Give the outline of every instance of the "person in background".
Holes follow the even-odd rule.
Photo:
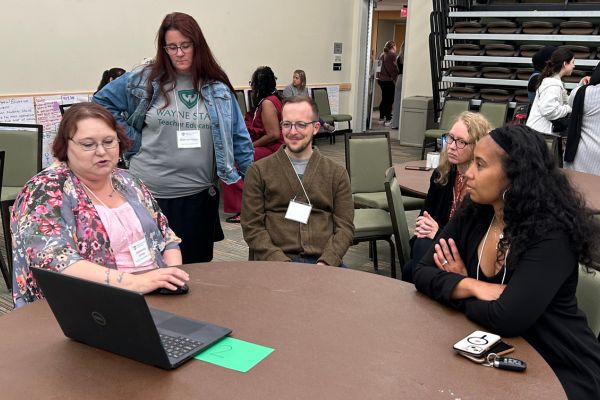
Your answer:
[[[342,265],[342,259],[352,242],[354,230],[353,222],[354,208],[348,174],[344,167],[325,157],[312,145],[313,138],[319,129],[317,106],[311,98],[303,96],[295,96],[284,100],[282,128],[285,144],[276,153],[254,163],[248,171],[245,183],[241,221],[244,238],[255,260],[276,261],[291,261],[336,266]]]
[[[396,63],[398,70],[398,75],[396,79],[395,86],[391,127],[393,129],[399,129],[400,115],[401,102],[402,84],[403,66],[404,50],[404,43],[402,43],[398,52],[398,55],[396,59]]]
[[[181,249],[184,264],[212,261],[214,241],[223,239],[219,218],[219,194],[216,176],[228,185],[240,181],[253,159],[253,147],[230,82],[226,74],[216,61],[198,24],[190,15],[177,12],[167,15],[163,20],[157,34],[157,51],[154,62],[128,73],[110,83],[95,95],[93,100],[108,109],[120,124],[124,124],[134,146],[126,155],[130,159],[130,172],[147,185],[170,222],[172,228],[182,240]]]
[[[597,65],[588,81],[582,80],[579,86],[572,90],[569,97],[569,104],[572,108],[571,118],[568,132],[567,143],[564,156],[564,166],[565,168],[593,174],[600,175],[600,131],[598,128],[600,125],[600,67]]]
[[[294,71],[292,83],[287,86],[286,87],[283,92],[283,98],[286,98],[300,95],[305,96],[309,96],[307,87],[306,86],[306,73],[302,70],[298,69]]]
[[[413,269],[433,244],[434,240],[448,222],[456,213],[466,193],[466,184],[465,173],[473,159],[473,151],[477,140],[489,132],[492,128],[490,124],[481,113],[463,112],[456,119],[450,130],[444,137],[446,144],[441,152],[439,166],[432,172],[428,193],[421,214],[417,218],[412,243],[411,260],[403,266],[402,279],[408,282],[412,282]]]
[[[123,75],[126,71],[124,69],[117,67],[115,67],[104,71],[99,85],[95,93],[96,93],[102,89],[105,85],[119,77]]]
[[[306,75],[304,71],[299,69],[294,71],[292,83],[285,88],[283,92],[283,99],[290,97],[295,96],[305,96],[309,97],[309,93],[306,84]],[[326,123],[323,119],[319,118],[320,125],[326,131],[332,133],[335,131],[335,125],[333,124]]]
[[[414,269],[414,281],[417,289],[440,302],[464,312],[467,317],[488,331],[505,337],[522,336],[541,355],[554,371],[570,399],[600,399],[600,343],[591,330],[585,315],[577,306],[576,291],[578,283],[579,263],[588,266],[587,270],[598,270],[600,227],[591,210],[585,208],[583,197],[575,191],[551,154],[542,136],[526,126],[507,125],[493,130],[476,144],[473,162],[466,172],[468,196],[456,215],[446,226],[433,247]]]
[[[526,125],[531,128],[541,133],[552,134],[552,121],[566,116],[571,112],[571,108],[568,104],[568,96],[561,79],[564,76],[570,76],[575,66],[575,59],[573,53],[567,49],[559,48],[552,53],[550,60],[538,78],[538,85],[536,89],[536,95],[529,114]]]
[[[115,168],[120,154],[127,150],[130,142],[123,129],[108,111],[95,103],[79,103],[72,106],[65,112],[52,147],[53,154],[57,161],[29,180],[16,198],[10,219],[13,249],[13,300],[17,308],[44,297],[31,273],[31,268],[42,268],[143,293],[147,293],[159,288],[174,290],[189,279],[187,272],[171,266],[181,265],[180,240],[169,227],[167,219],[150,193],[141,181],[125,170]]]
[[[245,123],[251,137],[254,148],[254,161],[261,159],[277,151],[283,143],[280,125],[282,104],[276,86],[276,78],[271,68],[267,66],[260,66],[253,72],[250,84],[252,91],[252,108],[246,113]],[[233,215],[227,218],[225,222],[234,223],[240,223],[240,218],[242,195],[244,185],[243,180],[229,185],[221,184],[224,200],[224,212]]]
[[[392,108],[394,100],[395,85],[395,81],[399,73],[396,61],[397,56],[396,51],[396,45],[394,41],[387,41],[383,51],[378,59],[379,68],[378,66],[377,82],[381,89],[381,101],[379,106],[380,118],[380,124],[387,126],[391,126],[392,112]]]
[[[557,48],[553,46],[546,46],[536,52],[532,57],[532,63],[534,70],[530,76],[528,80],[528,84],[527,88],[528,96],[530,103],[533,103],[536,94],[536,90],[538,86],[539,76],[544,69],[547,63],[551,58],[552,54]]]

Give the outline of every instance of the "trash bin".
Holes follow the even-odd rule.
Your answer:
[[[421,147],[423,143],[425,130],[435,128],[434,121],[434,116],[433,101],[432,97],[422,96],[412,96],[404,99],[402,105],[402,116],[399,136],[400,140],[400,144],[411,146]]]

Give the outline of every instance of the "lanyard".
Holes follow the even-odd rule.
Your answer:
[[[119,223],[128,234],[128,244],[133,240],[133,232],[129,229],[128,229],[127,225],[122,222],[119,216],[119,213],[114,213],[113,210],[104,203],[84,182],[80,180],[80,182],[85,189],[105,208],[108,212],[114,215]],[[115,190],[111,178],[109,177],[110,183],[114,192]]]
[[[289,157],[288,153],[284,150],[284,152],[289,160],[291,165],[300,184],[305,196],[307,200],[309,205],[312,206],[312,205],[305,189],[301,179],[300,178],[296,172],[293,164],[290,157]]]

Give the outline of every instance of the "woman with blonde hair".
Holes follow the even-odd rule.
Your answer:
[[[291,83],[283,90],[283,97],[285,98],[289,97],[302,95],[303,96],[309,96],[308,90],[306,86],[306,76],[305,71],[301,70],[302,69],[298,69],[293,72],[293,79]]]
[[[429,249],[438,234],[453,216],[460,205],[465,194],[466,181],[464,174],[473,159],[473,152],[476,141],[492,129],[491,125],[481,113],[464,112],[458,115],[450,130],[444,137],[446,144],[440,155],[440,163],[431,175],[428,193],[421,214],[417,219],[412,244],[412,258],[404,267],[402,273],[402,279],[412,283],[412,270]]]

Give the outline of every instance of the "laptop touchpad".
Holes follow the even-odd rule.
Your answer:
[[[158,324],[157,327],[159,328],[168,330],[185,335],[188,335],[198,331],[204,327],[204,324],[194,321],[192,321],[174,316]]]

